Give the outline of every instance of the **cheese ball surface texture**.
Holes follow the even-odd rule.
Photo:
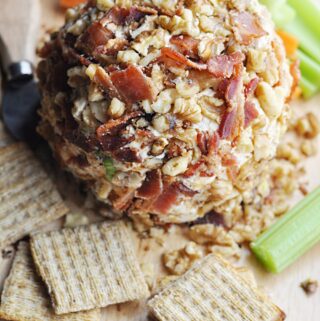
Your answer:
[[[110,206],[116,214],[126,213],[135,220],[150,224],[180,223],[194,221],[212,210],[225,215],[226,224],[232,224],[232,217],[237,214],[243,201],[254,197],[259,180],[259,174],[266,169],[270,160],[274,158],[279,141],[286,130],[290,114],[288,105],[293,81],[282,43],[276,34],[269,13],[255,0],[228,1],[210,0],[155,0],[145,1],[97,0],[67,11],[65,25],[52,36],[39,52],[42,59],[37,68],[42,95],[41,120],[38,130],[49,142],[59,162],[79,179],[85,181],[100,203]]]

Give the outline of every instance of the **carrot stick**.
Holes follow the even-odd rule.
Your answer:
[[[73,7],[81,3],[83,3],[87,1],[85,0],[60,0],[60,6],[64,8],[68,8]]]
[[[291,34],[282,30],[278,30],[277,32],[283,41],[286,51],[288,57],[292,58],[296,56],[297,50],[298,50],[299,42],[297,38]]]

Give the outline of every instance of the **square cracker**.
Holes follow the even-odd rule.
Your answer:
[[[38,271],[48,288],[56,314],[81,311],[144,298],[148,297],[149,293],[148,288],[133,248],[130,232],[123,222],[106,222],[99,224],[95,224],[34,235],[31,239],[31,250]]]
[[[2,295],[0,309],[0,318],[7,320],[24,321],[99,321],[101,316],[99,310],[93,310],[86,312],[82,312],[59,316],[54,314],[45,286],[38,275],[36,274],[34,265],[32,259],[29,243],[25,242],[20,242],[18,250],[15,257],[11,271],[5,282],[4,289]]]
[[[39,227],[59,218],[68,212],[56,188],[43,169],[41,165],[28,147],[22,143],[16,143],[0,149],[0,249],[8,245],[17,241]]]
[[[206,320],[245,321],[280,321],[285,319],[285,314],[265,296],[258,291],[256,287],[245,280],[231,265],[220,258],[212,254],[197,263],[184,275],[171,283],[162,291],[147,303],[154,317],[161,321],[202,321]]]

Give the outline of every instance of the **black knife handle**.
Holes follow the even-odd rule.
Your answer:
[[[14,83],[18,84],[19,83],[28,81],[32,79],[33,79],[33,68],[32,63],[26,60],[21,60],[23,61],[16,62],[9,65],[6,72],[7,80],[10,83]]]
[[[2,65],[2,67],[5,73],[6,79],[9,83],[15,83],[17,84],[31,80],[33,77],[33,68],[31,62],[27,61],[28,60],[23,60],[16,62],[12,61],[7,47],[0,35],[0,53]]]

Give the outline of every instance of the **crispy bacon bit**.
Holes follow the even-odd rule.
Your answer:
[[[117,97],[115,98],[120,98],[120,94],[118,93],[117,89],[113,84],[111,79],[109,75],[102,67],[98,67],[94,76],[94,77],[93,81],[102,89],[112,98]]]
[[[228,167],[237,166],[238,164],[237,160],[235,156],[229,153],[225,154],[223,154],[222,157],[222,165]]]
[[[132,190],[128,190],[128,191],[119,197],[115,199],[112,203],[113,207],[117,210],[122,212],[128,209],[131,204],[134,197],[134,191]]]
[[[192,61],[185,56],[178,52],[170,48],[166,47],[161,49],[161,56],[157,60],[164,63],[168,66],[177,66],[183,68],[189,67],[198,70],[204,70],[208,69],[206,64],[196,63]]]
[[[215,132],[210,136],[208,132],[202,133],[204,132],[198,132],[197,137],[197,144],[203,155],[207,155],[211,156],[215,154],[217,152],[219,144],[219,136],[217,132]]]
[[[252,95],[255,91],[259,82],[259,78],[258,77],[254,77],[256,78],[251,79],[249,83],[245,86],[245,97],[248,97]]]
[[[154,199],[160,196],[161,192],[162,194],[163,186],[161,170],[157,169],[159,170],[153,170],[147,173],[146,178],[141,187],[137,190],[136,197],[138,197],[144,199]]]
[[[98,137],[99,138],[105,135],[111,134],[112,135],[116,135],[118,131],[122,129],[128,125],[129,121],[142,115],[142,111],[136,111],[131,113],[130,113],[123,116],[117,119],[113,119],[98,127],[96,132]]]
[[[113,157],[119,161],[125,162],[140,163],[142,162],[142,160],[138,152],[138,150],[132,148],[128,148],[124,147],[126,148],[120,148],[120,149],[113,152]]]
[[[129,103],[134,103],[138,101],[145,100],[154,100],[154,94],[151,86],[149,81],[144,75],[140,69],[132,65],[131,64],[128,68],[122,71],[115,71],[110,74],[111,79],[114,85],[117,89],[120,94],[123,98],[123,99]]]
[[[211,137],[210,136],[207,144],[208,154],[210,156],[212,156],[217,153],[220,141],[220,140],[219,136],[217,132],[214,132]]]
[[[216,78],[212,76],[213,75],[206,70],[202,71],[193,69],[189,71],[189,76],[188,78],[193,81],[196,81],[200,86],[200,88],[204,89],[210,87],[216,88],[217,87],[219,83],[219,79]]]
[[[134,136],[126,137],[118,135],[113,136],[111,135],[103,135],[99,137],[99,141],[102,147],[103,151],[115,151],[123,147],[133,141],[134,141]]]
[[[242,114],[240,106],[237,106],[230,110],[226,110],[222,117],[220,125],[218,130],[220,138],[222,139],[226,139],[233,140],[239,135],[242,125],[244,116],[240,114]]]
[[[186,56],[188,56],[192,58],[198,58],[198,46],[200,41],[191,37],[191,36],[184,35],[180,35],[178,36],[172,36],[170,40],[170,42],[176,46],[179,52]]]
[[[85,151],[89,153],[94,151],[99,145],[99,141],[96,138],[92,137],[87,137],[82,134],[78,129],[71,130],[68,128],[64,130],[64,136],[68,141],[84,150]]]
[[[243,83],[242,82],[241,78],[235,78],[230,80],[226,88],[225,97],[225,99],[229,107],[234,108],[234,107],[239,105],[239,98],[241,94],[242,86]]]
[[[223,55],[217,55],[212,58],[208,61],[208,70],[214,77],[219,78],[229,78],[234,74],[235,66],[242,64],[243,61],[245,57],[244,56],[241,52],[236,52],[229,55],[221,54]]]
[[[182,194],[188,197],[192,197],[196,195],[198,192],[191,189],[185,185],[181,182],[180,182],[176,184],[181,194]]]
[[[114,56],[120,51],[126,49],[129,43],[127,39],[115,38],[117,39],[111,39],[107,42],[105,46],[101,46],[97,47],[94,51],[94,56],[97,57],[101,56],[102,55]]]
[[[245,107],[244,113],[245,111],[244,124],[244,128],[247,128],[252,122],[254,120],[258,117],[259,113],[255,106],[255,104],[251,101],[246,101],[245,105],[244,109]]]
[[[119,7],[113,7],[112,9],[108,11],[108,12],[100,21],[101,24],[105,24],[111,22],[117,25],[124,25],[128,16],[129,16],[130,12],[130,10],[125,8]]]
[[[208,139],[208,132],[200,132],[200,130],[197,134],[197,144],[200,150],[203,155],[207,155],[208,153],[208,145],[207,147]]]
[[[291,92],[287,102],[289,102],[293,97],[297,88],[298,88],[301,76],[300,66],[300,62],[297,58],[290,66],[290,72],[293,78],[293,82]]]
[[[152,205],[151,212],[157,214],[167,214],[168,212],[171,208],[177,201],[178,197],[180,193],[178,187],[174,184],[168,185],[170,184],[164,184],[164,189],[162,193],[156,200]]]
[[[214,170],[204,170],[200,172],[200,177],[213,177],[215,175],[213,171]]]
[[[201,165],[205,163],[204,160],[201,160],[196,163],[190,166],[189,167],[185,173],[184,172],[183,177],[187,178],[192,177],[201,166]]]
[[[209,212],[202,217],[190,223],[191,226],[197,225],[208,224],[212,224],[218,226],[225,226],[226,224],[223,215],[220,214],[213,210]]]
[[[113,38],[113,33],[109,30],[104,27],[100,22],[95,22],[90,26],[89,26],[83,35],[79,37],[76,44],[76,48],[78,48],[84,50],[87,54],[91,55],[99,46],[103,46],[107,43],[109,39]]]
[[[128,9],[120,7],[113,7],[100,21],[100,23],[105,24],[111,22],[117,25],[123,25],[131,23],[133,21],[137,21],[137,22],[147,15],[153,15],[158,14],[156,10],[152,8],[140,6],[136,6],[129,9]]]
[[[234,15],[232,19],[233,19],[233,22],[236,27],[235,34],[238,39],[239,42],[244,45],[249,45],[252,41],[253,39],[261,37],[267,34],[267,33],[262,27],[260,24],[258,19],[254,16],[248,12],[239,12]]]

